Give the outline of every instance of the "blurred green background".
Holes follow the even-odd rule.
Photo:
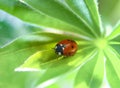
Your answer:
[[[104,23],[112,25],[113,27],[120,19],[120,0],[99,0],[99,9],[102,19],[104,22]],[[105,25],[106,24],[104,24],[104,25]]]

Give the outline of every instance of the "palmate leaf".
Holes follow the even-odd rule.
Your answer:
[[[83,87],[84,88],[100,88],[98,87],[105,88],[104,83],[111,87],[115,88],[119,87],[120,79],[120,70],[118,66],[120,62],[120,51],[119,47],[120,41],[120,34],[119,36],[120,29],[119,25],[115,27],[112,31],[110,35],[106,36],[101,35],[105,35],[103,29],[101,25],[101,20],[99,15],[98,8],[96,0],[47,0],[49,1],[43,0],[0,0],[0,14],[1,15],[0,20],[0,24],[4,30],[1,31],[0,34],[1,39],[0,44],[2,47],[0,50],[0,74],[3,75],[2,78],[3,80],[0,79],[0,87],[6,86],[4,84],[9,83],[12,85],[6,87],[11,88],[20,88],[18,87],[25,88],[23,87],[32,88],[37,88],[42,87],[42,85],[52,80],[56,81],[57,77],[59,80],[60,78],[75,72],[72,83],[73,83],[72,87],[77,88]],[[78,45],[78,50],[76,54],[70,57],[58,56],[53,49],[57,42],[63,39],[71,39],[76,41]],[[7,19],[14,18],[13,15],[19,18],[13,20],[16,24],[12,24],[12,21]],[[33,71],[37,70],[39,72],[29,73],[31,72],[25,73],[23,72],[27,71]],[[17,82],[13,81],[16,77],[21,78],[21,80],[17,79]],[[17,27],[17,21],[21,26]],[[12,71],[20,71],[18,74]],[[5,12],[11,13],[12,17]],[[4,39],[9,39],[8,42]],[[19,82],[24,79],[24,82]],[[29,79],[26,78],[26,74],[27,75]],[[30,23],[24,23],[28,21]],[[5,80],[7,79],[12,79],[10,80]],[[113,78],[114,75],[114,80]]]

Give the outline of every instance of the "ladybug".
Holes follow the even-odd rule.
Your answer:
[[[77,50],[78,46],[77,48],[77,44],[74,40],[66,39],[64,40],[63,40],[57,43],[55,47],[55,52],[59,55],[67,56],[71,56],[75,54]]]

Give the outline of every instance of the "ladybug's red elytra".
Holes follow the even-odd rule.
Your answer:
[[[77,48],[77,44],[74,40],[66,39],[64,40],[63,40],[57,43],[55,47],[55,52],[59,55],[67,56],[71,56],[75,54],[77,50],[78,46]]]

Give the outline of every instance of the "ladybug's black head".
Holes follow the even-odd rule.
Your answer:
[[[65,47],[64,46],[63,44],[57,44],[55,48],[55,52],[59,55],[63,55],[63,51]]]

